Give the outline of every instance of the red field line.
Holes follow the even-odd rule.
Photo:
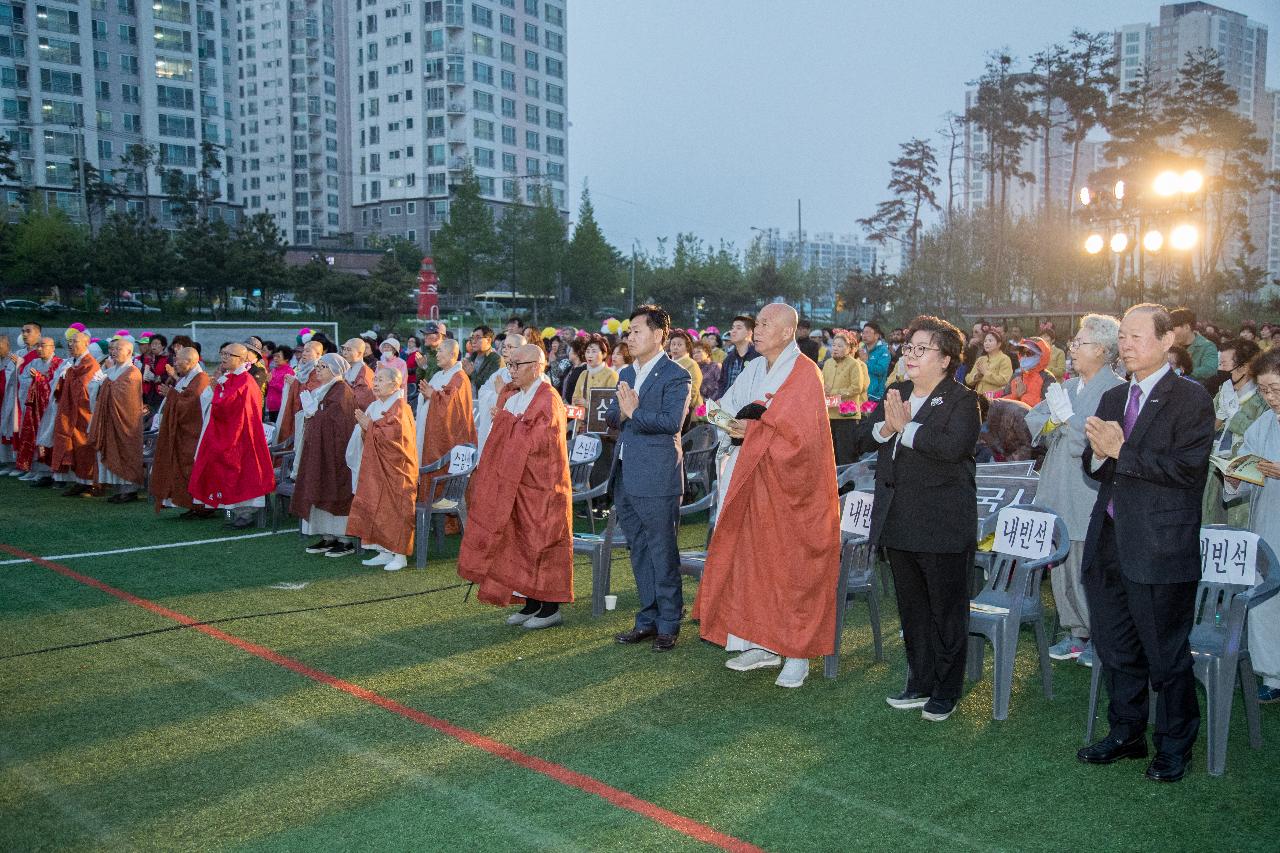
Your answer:
[[[596,779],[563,766],[528,754],[501,742],[406,706],[380,694],[311,667],[268,648],[236,636],[179,612],[58,564],[6,544],[0,544],[0,550],[22,558],[131,604],[176,622],[317,682],[322,683],[509,762],[545,776],[567,786],[586,792],[698,841],[729,851],[762,851],[758,847],[718,831],[702,823],[675,813]]]

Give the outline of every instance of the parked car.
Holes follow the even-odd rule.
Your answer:
[[[53,314],[71,310],[69,306],[63,304],[55,301],[50,300],[43,303],[38,307],[41,314]]]
[[[300,315],[308,313],[312,313],[314,309],[305,304],[295,300],[278,300],[272,304],[272,310],[280,314],[293,315]]]
[[[33,301],[24,299],[7,299],[0,302],[0,309],[8,311],[38,312],[40,308],[39,304]]]
[[[99,310],[108,314],[114,312],[157,313],[162,313],[158,307],[148,306],[135,299],[118,298],[109,300],[101,305]]]

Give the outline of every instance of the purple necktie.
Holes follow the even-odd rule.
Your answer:
[[[1142,392],[1140,385],[1134,384],[1130,387],[1129,400],[1125,412],[1122,426],[1124,437],[1128,439],[1135,425],[1139,415]],[[1114,499],[1110,499],[1107,508],[1107,513],[1113,520],[1115,516],[1114,505]]]

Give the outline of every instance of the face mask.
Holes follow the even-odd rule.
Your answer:
[[[1021,359],[1019,363],[1021,368],[1025,371],[1031,371],[1038,366],[1040,359],[1038,356],[1026,356]]]

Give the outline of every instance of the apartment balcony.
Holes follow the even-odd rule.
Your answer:
[[[448,115],[465,115],[468,111],[468,107],[465,102],[455,102],[457,101],[448,103],[446,111]]]
[[[455,156],[449,160],[448,167],[448,171],[455,172],[463,171],[467,168],[469,161],[467,157],[459,156]]]
[[[456,132],[452,131],[447,134],[447,142],[452,145],[466,145],[468,142],[468,138],[466,132]]]

